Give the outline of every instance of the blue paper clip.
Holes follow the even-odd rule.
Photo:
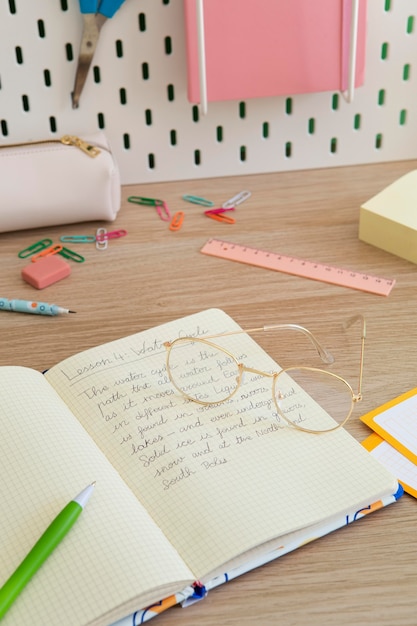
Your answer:
[[[60,239],[61,242],[70,243],[92,243],[96,241],[96,237],[93,235],[68,235],[66,236],[61,236]]]
[[[191,195],[185,194],[187,195],[183,195],[183,199],[187,201],[198,205],[205,206],[209,207],[214,206],[214,202],[198,196]]]
[[[18,258],[26,258],[48,247],[52,244],[52,240],[47,238],[42,240],[41,240],[22,250],[18,254]]]

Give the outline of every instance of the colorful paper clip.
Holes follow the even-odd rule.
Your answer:
[[[165,201],[163,201],[161,205],[156,205],[157,212],[161,220],[166,221],[170,221],[171,219],[171,215],[168,207]]]
[[[62,247],[62,248],[58,253],[65,258],[72,260],[75,262],[81,263],[85,261],[85,258],[79,254],[74,252],[66,247]]]
[[[151,206],[155,207],[159,216],[163,221],[167,221],[171,220],[171,215],[167,205],[165,201],[159,199],[155,199],[137,196],[129,196],[127,201],[141,205],[147,206]]]
[[[148,206],[160,206],[164,203],[163,202],[162,200],[143,197],[137,196],[129,196],[128,199],[129,202],[134,203],[141,205]]]
[[[96,234],[96,249],[99,250],[106,250],[108,246],[108,240],[103,238],[101,240],[101,236],[106,234],[107,233],[107,229],[103,227],[97,229]]]
[[[122,229],[119,230],[106,232],[107,233],[100,233],[96,235],[95,240],[98,241],[102,241],[110,239],[119,238],[127,235],[127,231]]]
[[[44,249],[40,252],[34,255],[30,261],[35,262],[41,258],[54,254],[60,253],[63,249],[63,246],[59,245],[60,244],[56,244],[54,245]]]
[[[198,196],[191,195],[185,194],[187,195],[183,195],[183,199],[191,203],[203,206],[207,206],[209,207],[214,206],[214,202]]]
[[[170,224],[169,229],[172,231],[176,231],[180,229],[184,220],[185,215],[183,211],[179,211],[174,214],[174,215]]]
[[[234,210],[234,208],[221,208],[212,210],[205,211],[205,215],[210,218],[218,221],[230,224],[235,224],[236,220],[224,213]]]
[[[52,245],[52,240],[47,238],[41,240],[22,250],[18,254],[18,258],[26,258]]]
[[[242,191],[236,195],[225,202],[222,206],[222,208],[230,209],[231,208],[236,206],[240,204],[250,197],[251,196],[251,192],[244,190],[246,191]]]
[[[96,241],[96,237],[93,235],[65,235],[67,236],[62,236],[60,237],[60,241],[64,243],[92,243]]]

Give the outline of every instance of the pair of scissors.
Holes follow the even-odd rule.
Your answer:
[[[83,16],[83,32],[80,47],[76,74],[72,96],[72,106],[74,109],[79,107],[79,101],[87,76],[97,45],[99,39],[101,28],[108,18],[112,18],[125,0],[79,0],[80,4],[80,10]]]

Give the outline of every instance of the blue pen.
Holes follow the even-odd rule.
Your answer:
[[[5,298],[0,298],[0,311],[10,311],[43,315],[54,316],[62,314],[74,313],[76,312],[58,306],[53,304],[14,299],[15,300],[9,300]]]

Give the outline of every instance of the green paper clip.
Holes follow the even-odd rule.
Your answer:
[[[129,202],[139,204],[139,205],[152,206],[156,207],[159,206],[163,206],[163,202],[162,200],[143,197],[137,196],[129,196],[128,199]]]
[[[65,258],[81,263],[85,261],[85,258],[82,256],[65,247],[64,247],[57,253],[59,254]]]
[[[192,195],[183,195],[183,199],[187,201],[198,205],[210,207],[214,206],[214,202],[211,201],[204,198]]]
[[[41,240],[22,250],[18,254],[18,258],[26,258],[35,254],[48,247],[52,244],[52,240],[47,238],[42,240]]]
[[[96,241],[96,237],[93,235],[68,235],[66,236],[61,236],[60,239],[61,242],[70,243],[93,243]]]

